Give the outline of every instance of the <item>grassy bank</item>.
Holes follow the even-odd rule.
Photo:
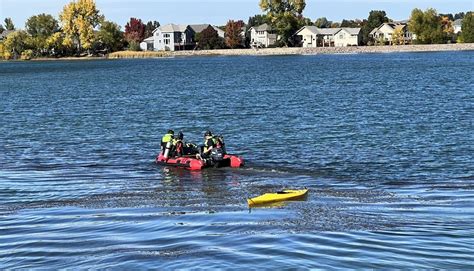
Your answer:
[[[171,56],[169,52],[159,51],[120,51],[109,54],[108,57],[109,59],[113,59],[132,58],[155,58],[166,57]]]

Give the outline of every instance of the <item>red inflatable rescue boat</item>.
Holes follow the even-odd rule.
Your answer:
[[[196,158],[196,155],[189,155],[181,157],[175,157],[165,158],[161,152],[156,158],[156,163],[160,165],[172,166],[185,168],[191,170],[200,170],[207,167],[230,167],[237,168],[243,166],[244,162],[243,158],[236,155],[226,154],[223,155],[223,158],[216,162],[213,158],[204,159],[200,159]]]

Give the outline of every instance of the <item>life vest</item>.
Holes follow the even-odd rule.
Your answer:
[[[168,134],[170,133],[166,134],[162,137],[162,143],[167,143],[171,141],[172,141],[173,137],[173,134]]]
[[[211,148],[211,146],[208,145],[209,139],[211,139],[213,143],[214,147],[216,144],[214,137],[210,136],[206,136],[205,138],[204,147],[204,153],[208,152],[210,146]]]

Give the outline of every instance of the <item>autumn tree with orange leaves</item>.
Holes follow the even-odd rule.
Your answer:
[[[228,47],[233,48],[231,49],[237,48],[242,46],[244,37],[243,34],[243,30],[244,22],[241,20],[237,21],[231,20],[229,20],[226,26],[225,33],[226,37],[225,38],[225,42]]]

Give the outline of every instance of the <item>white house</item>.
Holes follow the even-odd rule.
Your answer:
[[[388,42],[386,43],[392,44],[392,39],[393,33],[397,30],[401,30],[403,34],[405,44],[411,43],[411,42],[414,38],[413,34],[409,31],[408,30],[407,24],[403,23],[389,22],[391,23],[384,23],[382,24],[378,27],[374,29],[369,33],[369,37],[372,37],[375,41],[379,41]]]
[[[303,47],[323,47],[346,46],[355,46],[360,45],[362,37],[361,36],[360,28],[318,28],[314,26],[304,26],[294,34],[299,37],[300,42],[301,41]]]
[[[196,45],[195,36],[196,34],[201,32],[210,26],[215,30],[216,30],[219,37],[224,38],[225,32],[221,29],[215,26],[208,24],[182,25],[171,24],[167,24],[158,28],[153,31],[153,36],[147,38],[140,43],[140,48],[145,51],[151,50],[158,51],[164,50],[167,51],[186,50],[190,50],[194,49]]]
[[[140,43],[140,49],[143,51],[150,51],[154,50],[154,36],[147,38]]]
[[[271,26],[265,23],[259,26],[255,26],[250,28],[249,30],[251,35],[251,39],[250,42],[252,46],[259,46],[268,47],[275,44],[277,40],[277,35],[273,29],[272,30]]]
[[[153,50],[157,51],[161,51],[163,50],[167,51],[186,50],[193,49],[195,44],[193,43],[194,32],[189,25],[182,25],[168,24],[158,28],[153,31]]]
[[[361,28],[342,28],[334,34],[334,42],[336,47],[356,46],[360,45],[362,41]]]
[[[462,30],[462,19],[458,19],[453,22],[454,34],[457,34],[461,32]]]

